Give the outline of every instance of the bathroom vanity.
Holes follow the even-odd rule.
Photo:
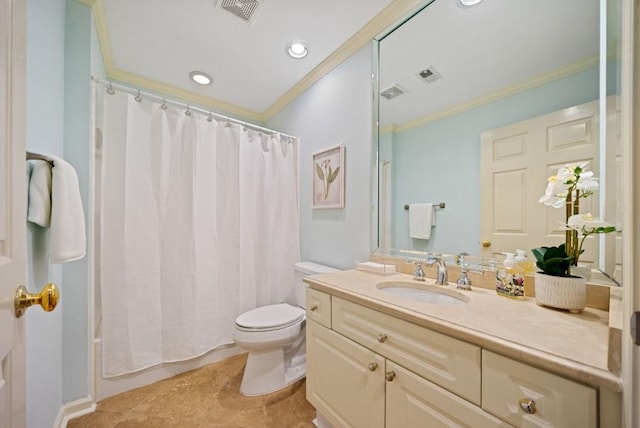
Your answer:
[[[503,426],[608,427],[621,426],[621,379],[607,369],[608,312],[588,308],[577,315],[536,306],[534,299],[512,300],[497,296],[493,290],[475,288],[468,292],[457,292],[454,285],[442,287],[431,285],[428,278],[424,286],[405,274],[385,276],[354,270],[318,275],[307,278],[307,397],[324,419],[337,427],[381,427],[450,426],[491,427]],[[391,286],[445,294],[459,299],[458,304],[424,302],[384,289]]]

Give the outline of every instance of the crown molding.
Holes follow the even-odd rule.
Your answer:
[[[176,98],[182,101],[203,107],[208,107],[220,113],[237,115],[245,118],[264,123],[264,116],[256,112],[241,108],[235,105],[219,101],[209,97],[192,92],[155,80],[151,79],[132,73],[118,69],[114,69],[108,76],[109,79],[130,85],[159,93],[165,95]]]
[[[416,8],[424,4],[424,0],[395,0],[385,8],[349,39],[297,83],[279,99],[264,112],[264,116],[268,119],[272,117],[280,111],[287,105],[327,74],[392,24],[406,18],[408,14],[416,10]]]
[[[91,7],[105,67],[106,78],[127,84],[179,98],[184,101],[220,110],[225,113],[236,114],[246,118],[264,123],[359,49],[392,24],[404,18],[418,7],[424,4],[424,0],[395,0],[385,8],[354,35],[305,76],[265,111],[261,113],[242,108],[238,106],[194,93],[177,87],[123,70],[117,68],[114,63],[104,4],[102,0],[76,0]]]
[[[470,100],[439,112],[421,117],[401,124],[396,124],[393,130],[395,132],[404,132],[417,127],[422,126],[435,121],[459,114],[463,112],[489,103],[508,96],[521,92],[594,67],[598,65],[599,58],[595,56],[547,73],[537,76],[533,78],[517,84],[509,86],[495,92],[479,97]],[[386,126],[382,131],[392,131],[391,126]]]

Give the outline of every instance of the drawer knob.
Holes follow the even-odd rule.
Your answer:
[[[379,367],[378,366],[377,362],[372,362],[368,364],[368,369],[372,372],[377,371],[375,370]]]
[[[394,380],[396,376],[396,375],[394,371],[389,371],[385,373],[385,376],[386,380],[390,382]]]
[[[318,310],[318,305],[315,304],[310,307],[310,311],[312,311],[313,312]]]
[[[378,342],[380,343],[384,343],[387,339],[387,335],[385,334],[379,334],[377,337]]]
[[[536,405],[534,400],[533,399],[525,398],[521,398],[519,401],[519,405],[521,409],[525,412],[529,414],[533,414],[536,413]]]

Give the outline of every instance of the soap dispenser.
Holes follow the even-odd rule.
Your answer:
[[[524,276],[515,257],[515,253],[503,253],[506,257],[501,266],[499,266],[496,272],[496,291],[498,295],[516,299],[524,299]]]

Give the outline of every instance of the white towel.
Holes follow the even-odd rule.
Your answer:
[[[432,203],[423,203],[419,204],[409,204],[409,233],[411,238],[422,239],[429,240],[431,233],[431,229],[435,224],[434,208]]]
[[[31,170],[28,191],[28,211],[27,220],[40,226],[45,228],[50,226],[51,216],[51,167],[50,163],[43,160],[32,160],[30,163]]]
[[[51,155],[44,155],[43,157],[52,161],[53,165],[51,169],[51,196],[49,242],[49,256],[51,263],[58,264],[79,260],[86,255],[86,236],[84,214],[77,174],[74,168],[64,160]],[[35,188],[38,184],[34,182],[34,195],[36,191]]]

